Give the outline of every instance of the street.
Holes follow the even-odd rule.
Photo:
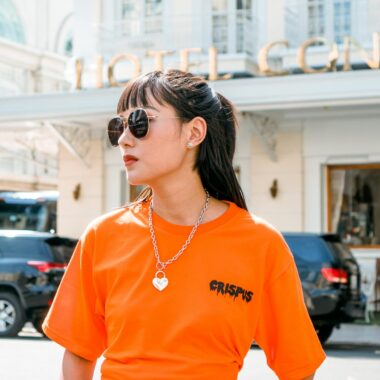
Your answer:
[[[24,328],[23,333],[18,338],[8,339],[0,339],[0,380],[51,380],[58,379],[59,368],[63,350],[60,346],[42,337],[31,328]],[[318,371],[315,380],[379,380],[380,366],[380,345],[338,343],[334,342],[326,345],[325,350],[327,358]],[[258,348],[252,348],[248,354],[245,361],[244,367],[239,376],[239,380],[276,380],[277,378],[266,364],[264,353]],[[93,380],[100,380],[99,368],[101,363],[99,360]]]

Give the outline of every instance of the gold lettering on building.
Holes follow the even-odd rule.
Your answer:
[[[208,80],[212,81],[219,80],[224,80],[232,78],[232,74],[226,74],[222,76],[218,76],[218,69],[217,52],[217,48],[215,47],[210,47],[209,50],[209,76]]]
[[[163,71],[164,69],[164,63],[163,65],[164,59],[163,61],[164,56],[171,55],[175,53],[175,51],[169,50],[161,50],[157,51],[148,51],[146,55],[154,57],[154,70]]]
[[[271,68],[268,62],[269,51],[275,46],[278,45],[283,45],[287,47],[289,46],[289,44],[287,40],[279,40],[281,41],[276,41],[266,44],[260,51],[258,57],[258,63],[260,72],[264,74],[264,75],[273,76],[281,76],[289,74],[289,70],[275,70]]]
[[[114,75],[114,69],[116,64],[121,61],[124,60],[132,62],[134,66],[134,71],[132,75],[132,79],[140,75],[141,73],[141,64],[139,59],[137,56],[129,54],[121,54],[112,58],[108,66],[108,79],[111,87],[112,86],[117,87],[117,86],[121,87],[125,85],[125,84],[117,82]]]
[[[185,71],[185,72],[189,71],[190,66],[192,66],[189,62],[189,57],[190,53],[201,53],[203,49],[199,48],[187,48],[185,49],[181,49],[180,52],[180,70]]]
[[[332,71],[336,71],[339,53],[337,44],[329,41],[323,37],[314,37],[303,42],[298,49],[297,54],[297,60],[298,66],[304,73],[318,73]],[[352,44],[357,49],[364,60],[371,69],[380,69],[380,33],[373,33],[373,39],[372,56],[353,38],[349,36],[344,38],[344,60],[343,71],[351,70],[350,59],[350,49]],[[290,70],[280,67],[271,67],[269,55],[271,49],[278,45],[289,47],[289,43],[286,39],[268,43],[259,51],[258,58],[258,72],[253,73],[268,76],[282,76],[291,74]],[[114,70],[117,63],[124,60],[132,63],[133,67],[132,74],[128,74],[131,79],[141,74],[142,68],[141,59],[135,55],[125,53],[113,57],[107,65],[108,79],[109,86],[124,86],[124,83],[118,82],[115,78]],[[317,69],[313,68],[307,64],[307,49],[316,44],[325,45],[329,47],[328,63],[324,67]],[[211,46],[208,50],[209,68],[208,81],[231,79],[232,74],[219,75],[218,70],[218,53],[216,47]],[[202,49],[197,47],[179,50],[179,68],[184,71],[189,71],[190,68],[196,64],[190,62],[190,53],[202,53]],[[164,70],[164,56],[173,55],[176,51],[168,50],[158,50],[156,51],[148,51],[146,55],[154,58],[154,70]],[[95,87],[100,88],[104,86],[103,79],[103,74],[104,64],[103,57],[99,56],[96,58],[95,81]],[[82,59],[75,59],[75,76],[74,89],[82,89],[82,79],[84,67]]]
[[[213,47],[210,47],[209,50],[209,80],[213,81],[219,79],[218,77],[217,62],[217,48]]]
[[[315,37],[307,40],[302,43],[298,50],[297,55],[297,59],[299,67],[306,73],[318,73],[332,71],[336,71],[336,63],[339,57],[339,53],[338,48],[336,43],[330,43],[326,38],[322,37]],[[306,52],[309,47],[317,43],[326,44],[324,45],[330,46],[329,60],[325,67],[318,69],[313,69],[307,65],[306,58]]]
[[[103,68],[104,62],[103,57],[99,55],[99,56],[96,57],[96,82],[95,84],[96,88],[102,88],[103,86]]]
[[[343,71],[351,71],[350,56],[350,48],[351,44],[358,50],[361,56],[368,66],[372,69],[380,69],[380,33],[376,32],[377,33],[373,33],[373,47],[372,60],[366,51],[353,37],[349,36],[344,37],[344,62]]]
[[[83,69],[82,60],[80,59],[75,59],[75,68],[76,78],[74,86],[75,89],[80,90],[82,87],[82,82],[81,84],[82,79],[82,75]]]

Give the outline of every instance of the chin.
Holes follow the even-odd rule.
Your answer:
[[[135,186],[137,186],[146,185],[148,180],[147,178],[137,174],[138,173],[128,173],[128,170],[126,173],[126,177],[128,184]]]
[[[128,183],[135,186],[144,185],[152,186],[154,184],[158,182],[162,182],[166,178],[172,178],[174,171],[170,168],[164,167],[159,167],[155,166],[155,167],[140,169],[142,168],[126,168],[126,176]]]

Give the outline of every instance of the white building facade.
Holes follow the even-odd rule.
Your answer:
[[[68,59],[65,55],[72,54],[73,12],[73,1],[62,2],[58,1],[38,0],[23,1],[19,0],[0,0],[0,97],[12,97],[22,94],[49,93],[69,90],[70,86],[63,76]],[[45,134],[41,127],[32,121],[32,120],[17,124],[10,121],[3,125],[1,129],[0,154],[0,190],[23,190],[56,189],[58,168],[56,153],[58,146],[56,141]],[[15,113],[22,113],[24,104],[20,103]]]
[[[75,2],[28,2],[27,8],[19,1],[1,0],[0,6],[13,4],[21,27],[0,26],[0,52],[1,78],[0,133],[12,142],[1,151],[22,151],[22,142],[14,135],[31,133],[40,162],[36,165],[46,171],[51,166],[50,178],[59,190],[58,233],[78,237],[91,219],[130,200],[137,190],[127,184],[119,153],[108,145],[105,134],[106,121],[114,114],[123,85],[135,75],[156,69],[181,68],[207,77],[211,86],[233,101],[239,112],[240,127],[235,165],[251,211],[267,219],[282,231],[337,232],[351,246],[362,267],[365,290],[370,297],[370,308],[374,309],[380,293],[374,282],[380,273],[380,33],[380,0],[196,0],[192,1],[156,0],[83,0]],[[10,67],[20,72],[21,84],[15,87],[16,81],[3,79]],[[28,18],[34,12],[40,18]],[[79,199],[72,192],[79,189]]]

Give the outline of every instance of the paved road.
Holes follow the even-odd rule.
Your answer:
[[[55,343],[43,338],[32,330],[25,329],[23,335],[17,338],[9,339],[0,339],[0,380],[57,380],[63,349]],[[327,358],[318,371],[315,380],[378,380],[380,371],[380,346],[362,345],[356,345],[341,343],[330,343],[325,348]],[[259,348],[253,348],[247,355],[244,367],[239,376],[239,380],[276,380],[277,378],[267,366],[264,354]],[[98,364],[94,380],[100,380]]]

